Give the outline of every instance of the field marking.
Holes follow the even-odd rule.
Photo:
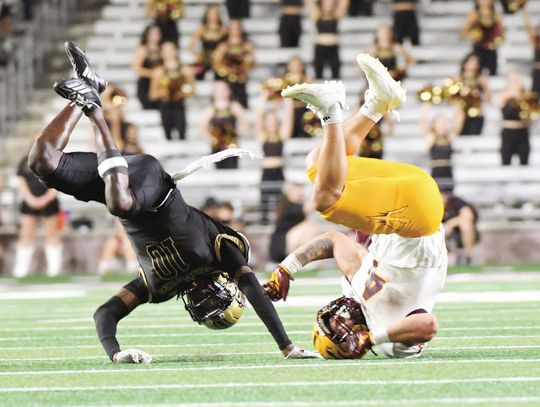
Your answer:
[[[78,298],[87,296],[87,291],[81,290],[47,290],[45,291],[26,291],[4,292],[0,292],[0,300],[28,300],[51,299]]]
[[[480,335],[458,336],[436,336],[431,343],[440,341],[453,340],[469,340],[498,339],[505,338],[503,339],[539,338],[539,335],[535,334],[526,334],[522,335]],[[185,336],[185,334],[170,333],[168,334],[139,334],[118,334],[121,340],[132,338],[141,338],[168,337],[172,338],[180,336],[180,335]],[[0,342],[19,341],[30,341],[47,339],[47,336],[35,336],[31,337],[18,337],[0,338]],[[95,339],[98,335],[95,333],[85,335],[72,335],[67,338],[69,339]],[[235,342],[234,345],[251,344],[256,344],[260,345],[269,343],[273,343],[270,341],[265,342]],[[196,346],[216,346],[224,343],[216,342],[210,343],[197,343]],[[191,343],[189,344],[177,344],[177,346],[191,346],[195,345]],[[60,349],[70,345],[58,346]],[[21,349],[27,349],[27,347],[21,347]],[[47,349],[52,347],[50,345]],[[0,351],[3,349],[1,346]]]
[[[429,360],[413,359],[407,360],[385,359],[382,361],[374,361],[370,360],[362,361],[318,361],[304,362],[292,364],[286,362],[278,364],[256,365],[243,365],[239,366],[233,365],[218,366],[188,367],[182,366],[175,368],[148,367],[150,365],[145,365],[140,369],[134,366],[132,370],[116,368],[106,369],[85,369],[63,370],[44,370],[30,371],[0,372],[0,376],[24,376],[86,374],[121,373],[175,372],[194,371],[215,371],[236,369],[240,370],[261,369],[301,368],[314,367],[318,368],[322,367],[337,368],[347,366],[356,366],[360,367],[371,366],[384,366],[389,367],[399,365],[422,365],[457,364],[467,364],[472,363],[479,364],[502,363],[540,363],[540,358],[534,359],[479,359],[457,360],[453,359]],[[173,357],[179,355],[154,355],[154,357]],[[87,358],[106,358],[106,356],[95,357],[93,356]],[[261,352],[264,354],[277,352]],[[22,359],[25,360],[37,360],[35,359]]]
[[[83,386],[41,387],[14,387],[0,388],[0,393],[19,392],[69,392],[78,391],[82,392],[91,391],[104,391],[109,390],[113,391],[124,390],[143,390],[166,389],[197,389],[220,388],[240,388],[279,387],[316,386],[331,386],[338,385],[365,386],[382,385],[386,386],[407,385],[435,385],[456,384],[489,383],[500,382],[498,383],[540,382],[540,377],[533,377],[526,376],[522,377],[495,377],[460,379],[431,379],[409,380],[378,380],[314,381],[261,382],[227,383],[183,384],[132,385]]]
[[[482,346],[477,346],[459,347],[455,346],[441,347],[428,346],[427,350],[438,351],[469,350],[481,349],[485,350],[494,349],[539,349],[540,345],[486,345]],[[0,348],[0,351],[20,350],[75,349],[101,349],[99,345],[76,345],[52,346],[5,347]],[[167,348],[171,349],[186,347],[213,347],[223,345],[222,343],[198,344],[189,344],[130,344],[130,348],[149,348],[158,349]],[[216,356],[255,355],[260,354],[272,354],[278,351],[273,351],[269,352],[241,352],[219,353],[210,353],[207,355]],[[257,346],[261,345],[272,344],[269,340],[268,342],[250,342],[238,343],[235,345],[252,345]],[[198,353],[180,353],[175,356],[198,356]]]
[[[536,325],[520,325],[516,326],[504,326],[470,327],[443,327],[440,331],[474,331],[497,330],[503,331],[506,330],[540,330],[540,326]],[[50,331],[67,330],[72,331],[94,329],[94,325],[87,325],[89,326],[57,327],[53,326],[49,327],[18,327],[0,328],[0,332],[17,332],[21,331],[26,332]],[[125,325],[121,326],[123,330],[151,330],[167,328],[179,328],[179,324],[154,324],[150,325],[133,326]],[[267,332],[244,330],[236,332],[230,332],[224,333],[224,336],[259,335],[267,334]],[[176,336],[208,336],[208,333],[177,333]],[[311,332],[311,330],[299,330],[291,331],[288,333],[298,334]],[[262,327],[264,323],[260,322],[251,324],[245,326]],[[312,326],[312,321],[295,325],[301,325]],[[186,326],[187,327],[198,328],[197,324],[193,323]],[[239,324],[238,329],[242,328]]]
[[[540,401],[540,397],[470,397],[468,398],[426,398],[400,399],[358,400],[350,400],[344,401],[328,400],[316,402],[312,400],[304,401],[277,402],[273,401],[241,402],[212,402],[190,403],[168,404],[153,403],[154,406],[167,407],[249,407],[255,406],[268,407],[313,407],[314,404],[324,404],[332,406],[366,406],[405,405],[409,406],[417,404],[453,404],[460,403],[464,404],[493,403],[499,404],[516,403],[527,403]],[[122,407],[146,407],[149,405],[126,404],[122,404]],[[96,407],[100,406],[92,405]]]

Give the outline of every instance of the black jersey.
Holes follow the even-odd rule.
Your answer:
[[[136,252],[142,269],[141,274],[149,291],[149,302],[163,302],[173,297],[200,276],[207,275],[217,270],[222,270],[232,275],[238,268],[247,265],[249,246],[246,239],[232,229],[214,220],[202,212],[186,204],[174,182],[155,157],[144,154],[139,154],[127,157],[130,185],[134,202],[132,211],[121,221]],[[105,203],[104,183],[97,171],[97,155],[92,153],[64,153],[56,170],[43,180],[47,185],[84,201],[94,201]]]

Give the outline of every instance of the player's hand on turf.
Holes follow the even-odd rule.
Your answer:
[[[273,301],[278,301],[282,299],[285,301],[288,295],[291,280],[294,280],[294,277],[284,268],[279,265],[272,273],[267,283],[263,287],[269,299]]]
[[[151,355],[143,351],[135,349],[126,349],[128,350],[121,351],[115,354],[113,358],[114,362],[119,364],[124,363],[137,363],[135,364],[144,363],[151,363],[152,359]]]
[[[299,348],[295,346],[293,346],[291,350],[286,354],[284,353],[286,359],[323,359],[323,357],[317,352],[307,350]]]

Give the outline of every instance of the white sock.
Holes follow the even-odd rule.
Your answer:
[[[361,106],[360,110],[360,114],[361,113],[369,119],[376,123],[380,121],[380,120],[383,116],[383,114],[375,110],[376,106],[376,104],[370,99],[369,99]]]
[[[293,275],[304,267],[303,266],[296,256],[292,253],[291,252],[280,264],[280,266],[287,270],[291,276],[295,276]]]
[[[45,250],[46,257],[47,263],[47,276],[54,277],[60,274],[62,267],[62,245],[46,245]]]
[[[33,259],[34,250],[34,246],[24,246],[18,245],[16,251],[16,255],[15,264],[13,272],[13,276],[16,278],[21,278],[27,276]]]
[[[327,126],[327,125],[343,123],[343,114],[342,109],[340,104],[336,102],[329,109],[327,113],[324,117],[319,116],[322,126]]]
[[[371,331],[372,341],[373,339],[373,345],[379,345],[385,343],[391,342],[388,336],[388,331],[384,328],[382,329],[378,329]]]

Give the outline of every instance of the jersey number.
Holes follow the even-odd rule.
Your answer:
[[[366,282],[365,287],[363,294],[363,298],[366,302],[376,294],[382,290],[387,281],[382,277],[374,272],[370,272],[368,278]]]
[[[184,261],[180,255],[174,243],[173,239],[170,237],[161,242],[149,245],[146,248],[148,254],[152,260],[152,265],[154,270],[160,279],[165,280],[170,280],[178,276],[178,274],[188,271],[189,267]]]

